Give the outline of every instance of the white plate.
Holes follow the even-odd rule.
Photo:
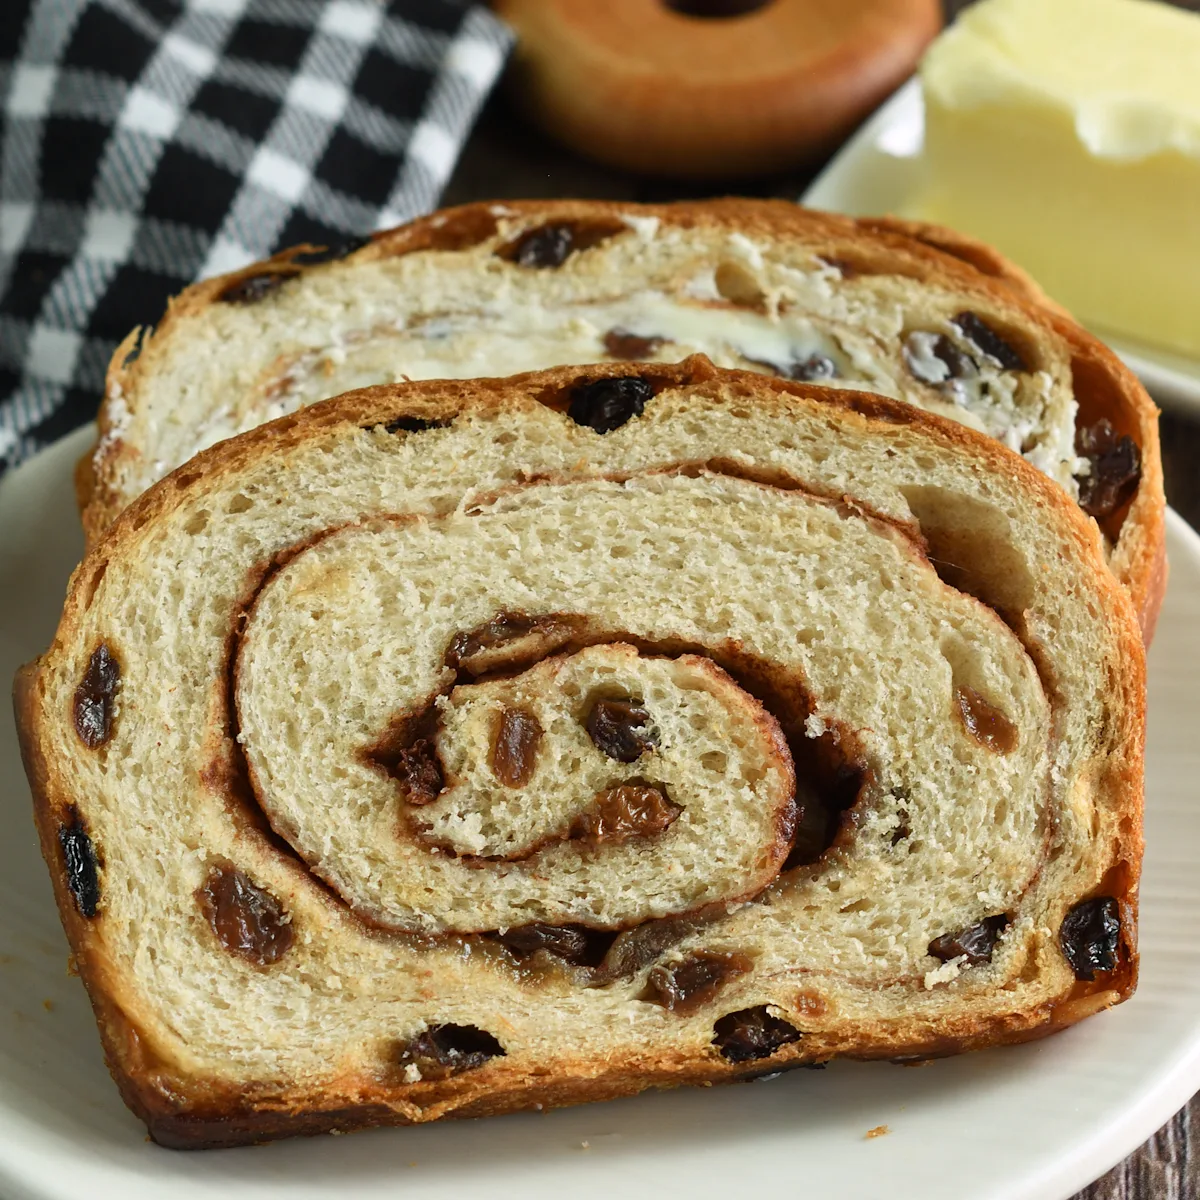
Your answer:
[[[919,177],[924,131],[924,110],[918,81],[910,80],[878,110],[843,147],[801,197],[801,202],[811,207],[857,216],[890,214],[915,217],[914,200]],[[1163,405],[1200,417],[1200,363],[1097,328],[1094,332],[1110,345],[1142,380],[1150,392]]]
[[[1169,528],[1173,573],[1153,652],[1140,993],[1129,1003],[1044,1042],[945,1060],[917,1070],[882,1064],[835,1064],[823,1072],[798,1071],[768,1083],[682,1091],[556,1112],[280,1143],[261,1148],[189,1154],[162,1150],[147,1141],[106,1074],[83,988],[65,973],[67,953],[29,815],[29,800],[10,722],[0,724],[0,1163],[0,1193],[15,1200],[135,1200],[368,1198],[530,1200],[609,1200],[613,1197],[833,1196],[849,1200],[1063,1200],[1134,1149],[1188,1099],[1200,1081],[1200,807],[1196,803],[1200,745],[1194,729],[1200,690],[1200,538],[1173,515]],[[67,576],[80,549],[69,472],[91,434],[82,430],[0,482],[0,674],[4,677],[51,641]],[[882,1124],[892,1133],[868,1140],[865,1132]]]

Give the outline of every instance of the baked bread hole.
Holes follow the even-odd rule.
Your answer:
[[[90,608],[96,596],[98,590],[104,578],[108,564],[106,559],[101,561],[93,571],[88,581],[85,602],[85,609]]]
[[[403,415],[390,420],[383,424],[384,431],[390,434],[423,432],[431,429],[446,428],[452,424],[452,419],[427,418],[409,415]],[[366,428],[375,428],[370,426]]]
[[[1032,605],[1035,591],[1028,563],[1010,534],[1011,522],[1005,513],[983,500],[933,485],[907,485],[900,488],[928,546],[928,559],[941,579],[950,586],[977,598],[1018,632],[1022,613]]]
[[[743,263],[732,259],[721,260],[714,271],[714,282],[716,289],[723,299],[739,307],[765,311],[767,298],[758,275]]]

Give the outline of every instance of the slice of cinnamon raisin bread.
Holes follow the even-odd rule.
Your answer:
[[[1136,888],[1140,864],[1144,655],[1132,603],[1106,567],[1099,532],[1057,485],[991,438],[890,399],[713,367],[699,356],[680,364],[572,367],[501,380],[441,381],[367,388],[211,447],[135,500],[95,544],[75,574],[54,646],[19,676],[16,707],[42,842],[63,918],[120,1090],[160,1143],[192,1147],[599,1099],[657,1086],[734,1079],[830,1059],[923,1057],[1039,1036],[1124,999],[1136,983]]]
[[[138,493],[209,444],[354,387],[406,379],[496,376],[556,365],[618,359],[676,361],[698,350],[718,364],[892,396],[990,433],[1062,485],[1103,526],[1115,574],[1129,586],[1149,631],[1165,584],[1162,484],[1155,409],[1134,377],[1062,313],[1049,310],[1029,279],[985,247],[928,226],[848,219],[807,211],[784,202],[738,200],[650,207],[579,202],[480,204],[436,214],[344,252],[299,250],[189,289],[174,302],[155,335],[132,335],[113,359],[100,421],[101,441],[80,472],[85,527],[93,537]]]

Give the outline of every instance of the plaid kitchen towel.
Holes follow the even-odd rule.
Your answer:
[[[132,326],[156,322],[168,297],[199,277],[232,269],[298,241],[333,246],[433,208],[510,47],[510,32],[485,9],[452,0],[0,0],[0,472],[95,415],[111,351]]]

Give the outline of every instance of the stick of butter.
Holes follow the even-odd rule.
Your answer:
[[[919,215],[989,241],[1030,271],[1045,289],[1086,323],[1200,358],[1200,17],[1150,0],[981,0],[933,44],[920,67],[926,108],[925,182],[917,207]]]

